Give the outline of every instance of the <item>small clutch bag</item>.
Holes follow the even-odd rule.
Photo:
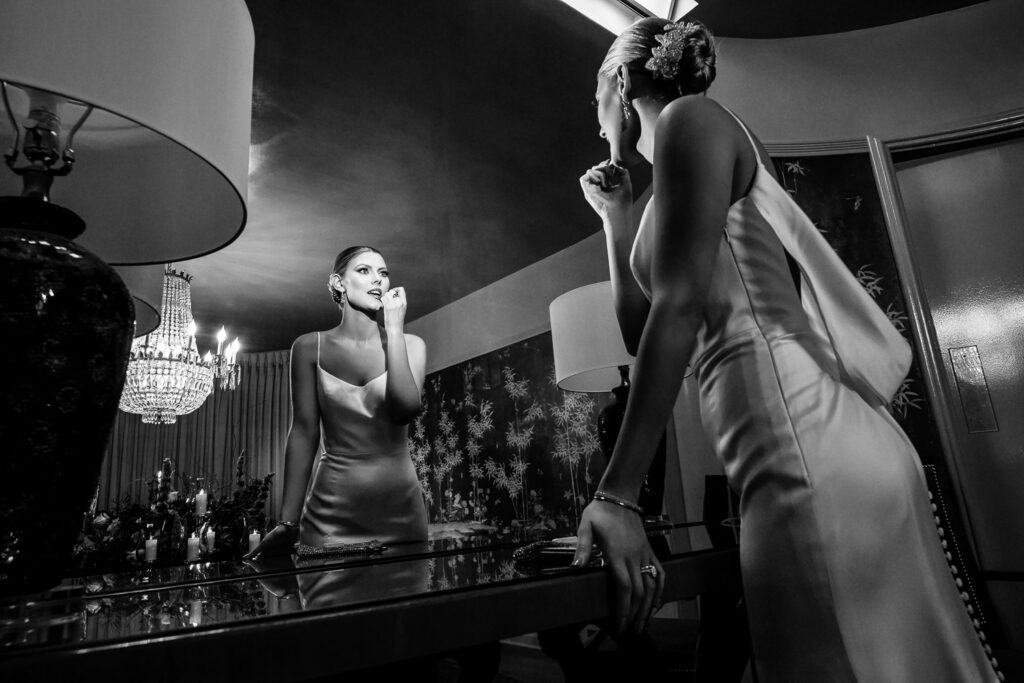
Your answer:
[[[300,558],[333,556],[340,555],[356,555],[360,554],[371,555],[383,552],[388,547],[376,540],[371,540],[366,542],[354,543],[335,542],[317,546],[295,543],[295,552]]]

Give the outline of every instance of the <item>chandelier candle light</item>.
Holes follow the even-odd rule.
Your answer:
[[[217,348],[215,357],[208,351],[203,358],[204,362],[210,364],[214,371],[214,376],[218,378],[219,388],[232,390],[236,388],[239,374],[236,360],[238,351],[240,347],[240,343],[237,337],[224,349],[223,344],[227,337],[226,329],[222,326],[217,335]]]
[[[212,392],[215,378],[222,389],[235,389],[238,379],[237,353],[240,346],[237,338],[225,347],[226,331],[223,326],[217,336],[218,342],[216,356],[208,352],[201,357],[196,344],[197,327],[192,315],[190,287],[191,275],[168,264],[165,268],[161,309],[161,322],[154,331],[133,341],[124,388],[119,406],[122,411],[141,415],[145,424],[173,424],[177,416],[188,414],[196,410]]]

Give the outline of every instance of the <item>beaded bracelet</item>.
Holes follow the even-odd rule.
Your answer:
[[[644,511],[640,506],[625,499],[597,490],[593,496],[593,500],[610,503],[617,505],[634,512],[643,517]]]

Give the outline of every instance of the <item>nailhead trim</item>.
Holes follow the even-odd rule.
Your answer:
[[[982,646],[999,681],[1005,681],[1004,674],[999,670],[997,661],[982,629],[982,620],[985,620],[979,604],[976,608],[970,597],[975,593],[969,574],[965,574],[968,585],[964,591],[964,579],[959,576],[959,570],[953,562],[954,554],[948,551],[948,542],[945,537],[945,530],[942,525],[942,517],[948,517],[945,504],[940,490],[938,490],[938,501],[930,490],[927,494],[931,503],[931,509],[934,514],[934,521],[951,574],[957,588],[961,590],[960,597],[968,614],[972,617],[972,625]],[[954,545],[953,551],[960,556],[955,536],[950,535]]]

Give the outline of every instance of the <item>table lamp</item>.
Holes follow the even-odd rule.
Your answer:
[[[562,390],[595,393],[612,392],[613,399],[601,412],[598,419],[599,440],[606,459],[610,459],[617,439],[629,393],[629,368],[636,360],[625,348],[615,314],[611,282],[603,281],[574,289],[554,299],[549,306],[556,383]],[[663,435],[651,466],[642,486],[638,503],[645,512],[645,520],[661,516],[664,491],[666,443]]]
[[[160,265],[142,265],[140,266],[119,266],[114,268],[120,278],[124,283],[132,296],[135,324],[133,336],[140,337],[150,333],[157,328],[160,322],[160,310],[162,291],[162,284],[164,267]]]
[[[0,365],[0,594],[26,593],[51,586],[67,573],[75,538],[96,486],[103,453],[118,407],[136,315],[129,292],[110,264],[149,264],[194,258],[219,249],[234,240],[245,225],[254,33],[244,0],[4,0],[0,5],[0,139],[7,168],[0,168],[0,332],[5,350]]]

